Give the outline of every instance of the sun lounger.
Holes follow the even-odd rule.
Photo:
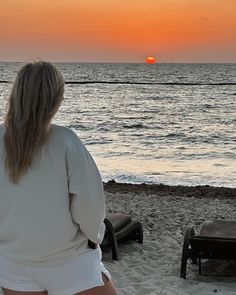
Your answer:
[[[104,222],[106,226],[106,230],[104,238],[100,248],[104,248],[111,245],[112,253],[112,260],[119,260],[118,241],[135,240],[142,244],[143,242],[143,233],[142,224],[138,221],[132,219],[130,215],[123,214],[117,213],[107,213]],[[96,248],[96,246],[93,242],[89,240],[87,245],[91,248]]]
[[[189,227],[186,232],[184,239],[183,247],[182,252],[182,259],[181,264],[180,277],[185,279],[186,275],[187,263],[188,259],[192,259],[192,263],[197,264],[197,259],[199,266],[199,274],[202,274],[201,267],[201,259],[217,259],[232,260],[236,260],[236,220],[221,219],[209,221],[204,223],[200,231],[199,235],[195,236],[195,232],[193,227]]]
[[[104,248],[109,245],[112,249],[112,259],[114,260],[118,260],[119,258],[118,243],[120,241],[135,240],[139,242],[139,243],[143,243],[143,233],[142,224],[138,221],[132,219],[130,215],[128,215],[117,213],[107,213],[104,222],[106,226],[106,231],[104,239],[102,243],[101,247]]]

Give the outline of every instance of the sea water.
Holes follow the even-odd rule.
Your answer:
[[[104,182],[113,179],[119,182],[144,183],[160,183],[172,185],[207,185],[231,187],[236,187],[236,64],[112,64],[90,63],[56,63],[64,75],[66,83],[65,90],[65,98],[60,109],[54,119],[53,123],[71,128],[76,132],[93,156],[101,172]],[[0,63],[0,123],[3,123],[7,100],[12,84],[7,82],[12,82],[22,63]]]

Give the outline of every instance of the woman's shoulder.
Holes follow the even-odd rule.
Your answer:
[[[75,134],[75,132],[71,129],[67,127],[62,126],[54,124],[52,124],[51,127],[52,127],[52,131],[55,133],[63,135],[74,136]]]
[[[61,148],[65,148],[65,150],[67,157],[68,161],[71,162],[78,163],[78,160],[85,159],[87,158],[89,153],[88,152],[85,146],[80,139],[76,133],[76,132],[69,128],[62,126],[56,125],[52,125],[53,137],[55,138],[54,143],[55,141],[56,146],[60,146]]]
[[[53,124],[52,125],[52,133],[53,133],[55,137],[63,139],[67,144],[82,144],[81,141],[76,133],[71,129],[67,127],[57,125]]]

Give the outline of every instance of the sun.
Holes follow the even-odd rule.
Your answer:
[[[146,57],[146,63],[149,64],[154,64],[156,61],[155,57],[151,56],[147,56],[149,57]]]

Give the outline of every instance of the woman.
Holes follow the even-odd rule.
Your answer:
[[[110,279],[110,275],[101,262],[101,252],[99,245],[93,249],[88,246],[88,239],[96,245],[102,243],[105,227],[103,222],[105,215],[105,208],[103,186],[100,174],[91,156],[74,132],[66,128],[51,124],[51,120],[57,111],[63,99],[64,87],[64,80],[57,68],[50,63],[41,61],[24,65],[17,75],[9,100],[4,126],[0,126],[0,282],[4,295],[23,295],[27,294],[42,295],[50,294],[55,295],[113,295],[117,294]]]

